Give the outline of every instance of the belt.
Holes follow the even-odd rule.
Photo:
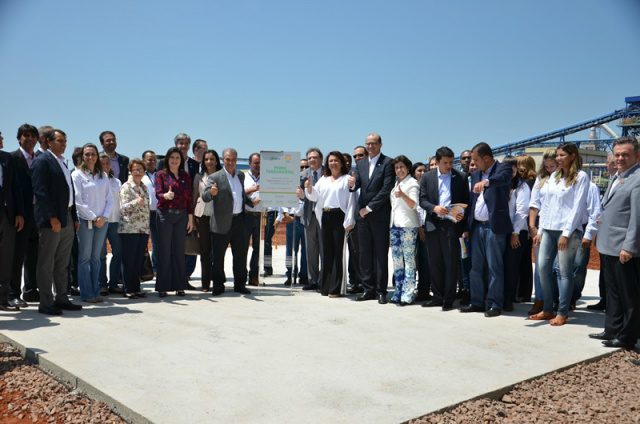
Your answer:
[[[164,212],[166,213],[173,214],[177,215],[178,214],[184,213],[185,211],[181,209],[165,209]]]
[[[232,218],[234,218],[239,216],[243,213],[242,212],[240,213],[232,214]]]
[[[339,208],[323,208],[323,211],[326,212],[332,212],[341,211],[341,208],[337,207]]]
[[[255,216],[261,216],[261,212],[246,211],[247,214]],[[238,215],[236,214],[232,215],[234,216]]]
[[[479,224],[485,225],[489,225],[490,222],[487,220],[488,221],[475,220],[475,222],[477,222]]]

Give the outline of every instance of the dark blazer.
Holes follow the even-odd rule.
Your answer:
[[[187,171],[191,178],[191,181],[194,181],[196,176],[200,171],[201,166],[199,162],[189,157],[187,159],[187,165],[188,171]],[[157,164],[156,172],[162,170],[164,159],[162,159],[158,161],[158,166]]]
[[[0,150],[0,166],[2,167],[3,175],[2,189],[4,200],[0,206],[0,218],[4,218],[5,208],[6,206],[6,212],[11,222],[10,223],[13,227],[16,216],[24,216],[24,210],[22,196],[19,184],[15,174],[15,169],[11,154]]]
[[[233,216],[233,197],[230,185],[224,168],[209,176],[208,177],[205,190],[202,195],[203,201],[209,201],[213,200],[213,206],[214,212],[210,220],[210,229],[212,233],[225,234],[230,231]],[[236,169],[241,184],[243,189],[244,204],[253,207],[254,203],[244,190],[244,181],[245,173]],[[218,192],[217,196],[211,196],[210,189],[217,182]],[[241,214],[245,211],[243,206]]]
[[[369,158],[368,156],[356,163],[356,173],[355,171],[356,182],[354,188],[350,191],[355,191],[360,188],[359,205],[359,209],[369,207],[372,212],[366,216],[377,217],[389,221],[391,213],[390,193],[394,186],[395,182],[395,176],[390,158],[381,153],[370,179],[369,176]],[[363,219],[358,213],[355,218],[359,221]]]
[[[302,199],[303,203],[303,207],[301,221],[304,227],[308,227],[311,222],[311,219],[314,208],[315,203],[306,198],[306,196]],[[305,189],[304,185],[307,180],[311,181],[312,173],[313,171],[310,167],[300,173],[300,188]],[[322,176],[323,167],[320,167],[317,172],[317,180],[319,180]]]
[[[422,176],[420,183],[420,205],[426,212],[425,230],[428,232],[436,230],[434,223],[439,220],[438,216],[434,211],[435,206],[439,206],[439,191],[438,170],[434,169]],[[451,170],[451,203],[461,203],[469,205],[469,192],[468,181],[461,173],[454,169]],[[458,237],[467,229],[468,209],[466,209],[463,220],[456,224],[456,233]]]
[[[62,227],[67,226],[67,214],[69,199],[69,187],[64,174],[57,160],[52,153],[46,152],[37,157],[32,166],[32,176],[33,188],[36,198],[36,202],[34,212],[37,228],[51,228],[50,219],[56,217],[61,223]],[[71,214],[75,222],[77,218],[75,207],[75,201],[73,201]],[[73,189],[73,185],[71,185],[72,191],[71,195],[75,196]]]
[[[513,230],[513,226],[510,217],[508,203],[509,199],[510,185],[512,177],[512,168],[509,164],[499,163],[497,160],[492,167],[488,176],[489,186],[484,189],[484,200],[487,206],[489,213],[489,224],[492,232],[499,234],[510,234]],[[472,229],[474,222],[474,215],[476,203],[479,195],[472,192],[473,188],[481,179],[482,172],[479,169],[472,174],[470,201],[470,206],[468,209],[468,228]]]
[[[10,153],[12,157],[15,168],[17,181],[18,181],[22,195],[25,220],[28,217],[32,217],[34,213],[33,198],[34,195],[30,168],[26,159],[20,149]]]

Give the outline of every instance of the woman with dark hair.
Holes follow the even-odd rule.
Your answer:
[[[213,214],[213,201],[204,201],[202,195],[205,190],[208,176],[221,169],[222,169],[218,154],[215,150],[207,150],[203,155],[203,159],[201,165],[201,171],[195,176],[193,184],[193,198],[195,202],[194,209],[195,220],[199,238],[200,248],[201,274],[201,283],[203,292],[208,292],[210,288],[212,276],[212,262],[211,258],[212,242],[212,234],[210,231],[210,219]]]
[[[75,192],[75,202],[80,225],[77,233],[79,253],[78,258],[78,275],[81,300],[91,303],[97,303],[103,301],[100,295],[99,279],[100,265],[100,257],[108,229],[107,222],[113,206],[113,199],[109,179],[102,169],[97,147],[91,143],[86,143],[82,149],[82,154],[79,159],[77,168],[71,174]]]
[[[390,302],[398,304],[402,306],[410,304],[414,301],[416,284],[416,246],[420,217],[417,210],[420,187],[416,180],[408,174],[412,166],[411,161],[405,156],[401,155],[395,158],[391,163],[394,168],[397,179],[395,186],[390,195],[391,206],[390,239],[394,268],[395,290]]]
[[[323,175],[314,186],[306,182],[305,196],[310,200],[316,202],[315,210],[322,232],[323,249],[324,255],[322,259],[322,283],[320,289],[322,295],[334,298],[346,293],[346,279],[344,278],[345,258],[343,254],[345,246],[345,234],[354,227],[357,202],[355,192],[351,192],[348,183],[348,168],[343,154],[337,151],[332,151],[327,155],[323,169]]]
[[[580,248],[583,234],[582,220],[587,206],[587,198],[589,187],[589,176],[581,170],[582,160],[577,147],[572,143],[563,143],[556,149],[556,158],[559,168],[549,179],[549,191],[545,201],[549,203],[546,208],[547,212],[540,219],[541,232],[538,259],[538,265],[544,297],[544,304],[543,311],[529,318],[533,320],[551,320],[550,324],[554,326],[560,326],[566,323],[573,290],[573,268],[577,251]],[[557,281],[553,277],[553,265],[557,255],[560,274],[559,279],[559,306],[557,315],[553,318],[553,288]]]
[[[161,297],[166,297],[168,291],[176,291],[177,296],[184,296],[187,285],[187,278],[184,259],[186,239],[185,229],[188,234],[195,228],[193,217],[193,192],[191,180],[189,174],[184,171],[184,159],[179,148],[173,147],[168,150],[162,165],[162,170],[156,173],[154,186],[158,200],[156,220],[157,224],[159,253],[156,283],[156,289]]]
[[[111,260],[109,264],[109,277],[107,280],[107,263],[106,265],[107,250],[106,241],[103,245],[101,255],[101,262],[99,279],[100,291],[100,295],[105,296],[111,293],[121,293],[122,289],[117,286],[121,276],[122,254],[122,245],[118,229],[120,217],[120,208],[119,193],[121,186],[121,181],[115,177],[111,169],[110,157],[104,153],[100,153],[100,161],[104,173],[108,175],[113,198],[113,206],[109,218],[106,238],[109,242],[111,248],[112,254]]]
[[[531,234],[526,239],[526,244],[523,244],[523,251],[521,257],[519,273],[519,282],[516,291],[516,302],[529,302],[531,298],[533,287],[533,277],[532,254],[533,244]],[[533,186],[537,177],[535,160],[529,155],[524,154],[517,157],[517,166],[520,177],[529,187],[530,191],[533,190]],[[528,212],[527,214],[527,226],[528,224]]]
[[[518,171],[517,159],[511,155],[504,158],[503,162],[511,165],[513,171],[509,196],[509,212],[513,228],[513,232],[507,236],[507,240],[504,255],[504,299],[503,310],[509,312],[514,311],[514,305],[517,285],[519,280],[520,264],[521,258],[529,236],[528,229],[528,218],[530,195],[530,190],[528,185],[522,179]]]
[[[420,219],[420,226],[418,230],[417,247],[416,262],[417,260],[417,294],[414,301],[425,301],[431,298],[430,292],[431,286],[431,282],[429,273],[427,247],[426,242],[426,234],[424,226],[426,219],[426,211],[418,204],[417,209]],[[411,175],[419,184],[422,177],[427,171],[426,165],[421,162],[417,162],[412,165]]]
[[[119,193],[120,203],[120,221],[119,230],[123,245],[123,276],[124,296],[130,299],[147,297],[145,293],[141,291],[139,277],[142,271],[144,256],[149,238],[149,223],[150,207],[149,194],[146,186],[142,181],[145,171],[144,163],[137,158],[130,161],[129,166],[130,175],[129,179],[122,187]]]

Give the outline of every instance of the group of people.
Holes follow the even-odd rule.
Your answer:
[[[189,135],[180,132],[158,165],[156,153],[147,149],[138,160],[116,153],[117,141],[112,130],[98,135],[102,150],[90,142],[73,152],[71,165],[64,157],[67,136],[62,130],[25,124],[18,129],[19,149],[11,153],[0,152],[0,244],[3,250],[0,277],[0,310],[17,310],[29,301],[39,301],[40,313],[59,315],[64,310],[78,310],[82,307],[69,301],[68,293],[79,294],[82,301],[99,304],[110,291],[132,299],[146,296],[139,286],[150,235],[152,247],[150,262],[156,276],[155,289],[161,298],[172,292],[184,297],[197,256],[185,254],[187,238],[196,233],[203,291],[219,297],[225,290],[224,258],[229,245],[233,256],[233,286],[236,293],[251,294],[246,283],[258,285],[260,233],[264,229],[264,276],[272,275],[271,242],[277,224],[286,223],[286,286],[299,282],[304,290],[315,290],[331,298],[357,293],[356,301],[377,300],[379,304],[394,303],[403,306],[417,302],[449,312],[460,297],[461,312],[482,312],[489,318],[514,309],[514,302],[529,302],[535,285],[535,299],[529,318],[564,326],[583,289],[591,241],[595,239],[601,255],[601,295],[608,314],[604,333],[591,335],[617,347],[635,346],[640,319],[638,203],[640,184],[638,141],[630,136],[615,141],[611,158],[611,183],[603,196],[583,170],[579,149],[570,142],[546,152],[539,170],[528,154],[496,160],[489,145],[481,142],[460,155],[461,170],[453,169],[454,151],[441,146],[427,164],[413,162],[404,155],[392,158],[382,154],[382,137],[373,133],[350,154],[332,150],[325,159],[319,148],[309,148],[300,164],[299,206],[265,210],[260,204],[260,154],[251,154],[248,173],[237,170],[238,153],[233,147],[222,150],[222,158],[201,139],[192,144]],[[387,258],[391,247],[394,293],[388,298],[389,274]],[[77,279],[67,277],[74,258],[77,262]],[[109,268],[105,260],[107,239],[113,254]],[[248,246],[254,249],[247,269]],[[536,261],[535,273],[531,261],[533,249]],[[24,268],[24,294],[21,283]]]

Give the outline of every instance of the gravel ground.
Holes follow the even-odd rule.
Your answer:
[[[631,363],[630,359],[640,360],[640,354],[634,351],[618,351],[607,357],[592,363],[582,364],[560,372],[554,372],[535,380],[519,384],[499,400],[489,399],[481,399],[463,403],[448,412],[432,414],[410,421],[411,424],[470,423],[611,423],[619,424],[640,423],[640,366]]]
[[[67,387],[45,373],[36,366],[22,358],[19,352],[9,344],[0,343],[0,422],[9,424],[20,423],[34,423],[38,424],[51,423],[72,423],[83,424],[87,423],[116,424],[127,423],[112,412],[106,404],[92,400],[73,392]]]

